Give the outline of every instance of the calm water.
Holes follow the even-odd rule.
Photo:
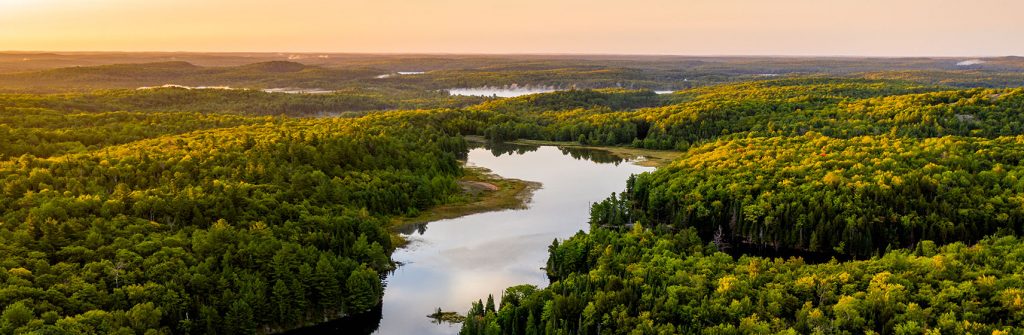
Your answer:
[[[604,151],[568,150],[551,147],[502,146],[469,151],[467,164],[486,168],[503,177],[540,182],[544,186],[535,192],[527,209],[484,213],[433,222],[410,229],[407,236],[412,242],[408,247],[395,252],[392,259],[403,264],[388,278],[382,309],[362,318],[356,324],[341,321],[319,327],[300,330],[296,333],[339,334],[370,333],[386,335],[401,334],[457,334],[460,325],[435,324],[426,316],[440,307],[444,310],[465,313],[472,302],[492,294],[498,299],[506,287],[524,283],[545,286],[549,283],[541,268],[547,261],[547,248],[555,238],[563,239],[588,228],[589,205],[625,189],[625,181],[630,175],[652,170],[614,157]]]
[[[545,86],[528,86],[520,87],[512,85],[514,86],[496,87],[488,87],[490,86],[471,88],[453,88],[448,90],[449,94],[453,95],[468,96],[479,96],[492,97],[494,96],[506,98],[532,94],[553,92],[558,90],[557,88]]]
[[[397,76],[416,75],[423,74],[426,72],[422,71],[398,71],[394,73],[389,73],[376,76],[375,77],[375,78],[380,79],[389,78]]]

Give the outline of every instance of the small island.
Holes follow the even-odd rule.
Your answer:
[[[457,312],[449,311],[443,311],[439,306],[435,312],[426,316],[432,319],[434,323],[438,324],[443,323],[448,323],[452,324],[457,323],[462,323],[466,317]]]

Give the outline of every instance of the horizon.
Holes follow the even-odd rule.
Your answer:
[[[81,52],[178,52],[419,54],[700,56],[913,58],[918,57],[998,57],[1024,54],[1024,24],[1020,24],[1017,13],[1024,12],[1024,3],[1005,0],[956,1],[952,0],[846,1],[779,0],[770,2],[751,0],[710,1],[640,0],[634,3],[573,0],[554,1],[526,0],[517,2],[456,0],[412,2],[400,0],[301,1],[293,2],[228,0],[211,3],[200,0],[157,0],[140,3],[128,0],[96,0],[83,3],[60,0],[7,0],[0,5],[0,48],[11,50],[77,50]]]
[[[978,55],[898,55],[888,56],[874,55],[790,54],[669,54],[643,53],[499,53],[477,52],[376,52],[370,51],[362,52],[272,51],[201,51],[179,50],[56,50],[0,50],[0,54],[42,54],[46,53],[72,55],[111,54],[224,54],[293,55],[307,55],[370,56],[378,55],[393,56],[542,56],[559,56],[616,57],[668,57],[691,58],[818,58],[857,59],[911,59],[915,58],[932,59],[965,59],[970,58],[987,59],[1010,58],[1024,58],[1024,54]]]

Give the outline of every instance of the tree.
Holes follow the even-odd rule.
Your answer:
[[[347,310],[351,313],[360,313],[368,310],[380,303],[380,299],[382,295],[382,287],[379,276],[374,270],[364,265],[360,266],[351,273],[346,282],[346,286],[348,293],[348,299]]]
[[[34,311],[22,301],[18,301],[6,307],[0,315],[0,328],[6,332],[13,332],[13,330],[26,324],[30,321],[34,319]]]
[[[132,307],[127,314],[129,321],[133,329],[140,333],[144,333],[146,330],[159,328],[162,315],[163,314],[160,308],[155,307],[152,302],[145,302],[147,303],[138,304]]]

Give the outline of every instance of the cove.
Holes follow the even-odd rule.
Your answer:
[[[606,198],[613,192],[622,192],[628,176],[654,170],[599,150],[502,144],[470,149],[466,159],[466,165],[487,168],[499,176],[537,182],[543,184],[534,193],[526,209],[487,212],[412,226],[401,233],[411,241],[406,247],[396,251],[391,257],[401,265],[388,276],[382,306],[368,315],[361,315],[288,332],[292,334],[457,334],[462,324],[435,323],[427,316],[438,308],[463,314],[469,310],[471,302],[492,293],[498,301],[504,288],[520,284],[547,285],[548,279],[542,269],[547,259],[547,248],[554,239],[564,239],[581,230],[587,231],[590,205]]]

